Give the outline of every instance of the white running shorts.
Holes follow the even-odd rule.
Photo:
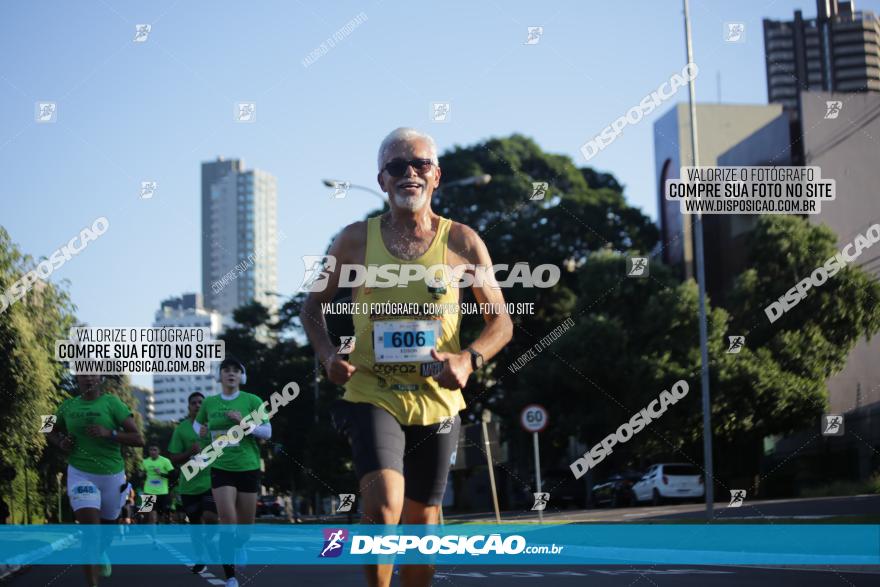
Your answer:
[[[67,479],[67,491],[71,507],[75,511],[85,508],[99,509],[101,520],[114,520],[118,518],[127,496],[127,491],[124,491],[126,481],[124,471],[115,474],[103,475],[84,472],[68,464]]]

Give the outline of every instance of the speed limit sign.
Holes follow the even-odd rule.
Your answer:
[[[529,432],[540,432],[544,430],[548,423],[548,413],[544,407],[536,404],[530,404],[524,408],[521,414],[521,424],[524,429]]]

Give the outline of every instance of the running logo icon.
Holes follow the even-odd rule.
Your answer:
[[[334,558],[340,556],[343,551],[343,544],[348,537],[348,531],[343,529],[334,530],[330,529],[324,529],[324,541],[323,548],[318,558]]]
[[[356,336],[340,336],[340,345],[337,354],[350,354],[354,352],[355,348],[356,340]]]
[[[627,257],[627,277],[649,277],[648,257]]]
[[[827,414],[823,416],[822,436],[841,436],[844,432],[844,420],[842,415]]]
[[[151,24],[135,24],[135,36],[132,42],[138,43],[142,43],[147,41],[149,33],[151,32]]]
[[[543,26],[528,26],[527,29],[527,38],[523,45],[535,45],[539,43],[541,38],[543,34]]]
[[[337,513],[346,513],[351,511],[354,505],[355,501],[355,494],[339,494],[339,499],[340,503],[337,509]]]
[[[451,433],[453,429],[454,419],[453,417],[445,417],[441,422],[438,427],[437,434],[447,434]]]
[[[336,258],[330,255],[320,256],[307,255],[302,257],[306,269],[302,283],[299,289],[300,293],[316,292],[320,292],[326,289],[329,279],[330,272],[334,271],[336,264]]]
[[[532,182],[532,193],[529,198],[530,201],[540,200],[544,200],[549,184],[546,182]]]
[[[450,112],[451,108],[450,103],[446,102],[441,103],[431,103],[431,120],[434,122],[450,122]]]
[[[735,43],[744,41],[745,37],[745,24],[737,22],[729,22],[725,24],[725,35],[724,39],[726,42]]]
[[[50,433],[53,429],[56,422],[56,415],[41,415],[41,426],[39,432],[44,433]]]
[[[138,513],[150,513],[153,509],[156,502],[156,495],[148,494],[142,495],[142,502],[138,509]]]
[[[740,507],[743,505],[746,495],[746,490],[740,490],[730,490],[731,499],[728,507],[733,507],[735,508]]]
[[[57,105],[53,102],[38,102],[36,105],[36,121],[39,123],[54,123],[57,119]]]
[[[241,102],[236,104],[235,122],[252,123],[256,121],[256,104],[253,102]]]
[[[347,191],[351,186],[351,182],[347,181],[335,181],[332,186],[334,190],[331,195],[331,198],[340,199],[345,198]]]
[[[543,492],[537,492],[533,494],[534,496],[534,503],[531,509],[533,511],[544,511],[549,503],[549,493]]]
[[[744,343],[745,337],[740,335],[738,336],[728,336],[729,343],[729,347],[726,352],[729,354],[738,354],[742,350]]]
[[[842,109],[842,101],[826,101],[826,112],[823,119],[837,119]]]
[[[139,194],[140,199],[150,199],[154,196],[157,189],[157,181],[142,181],[141,183],[140,196]]]

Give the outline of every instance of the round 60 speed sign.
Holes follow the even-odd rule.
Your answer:
[[[529,432],[540,432],[544,430],[548,423],[548,415],[547,411],[544,407],[537,404],[530,404],[524,408],[521,414],[521,424],[524,429]]]

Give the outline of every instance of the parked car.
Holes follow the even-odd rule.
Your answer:
[[[281,498],[275,495],[261,495],[258,499],[256,511],[256,516],[282,516],[284,513],[284,507]]]
[[[591,501],[593,507],[600,507],[604,505],[608,505],[613,508],[633,505],[632,492],[632,486],[643,477],[641,472],[630,470],[626,470],[619,473],[612,474],[605,482],[593,486]]]
[[[690,464],[674,463],[664,463],[651,466],[640,480],[633,485],[632,492],[634,501],[641,502],[650,502],[654,505],[659,505],[666,500],[683,500],[701,498],[705,492],[702,473],[696,466]]]

